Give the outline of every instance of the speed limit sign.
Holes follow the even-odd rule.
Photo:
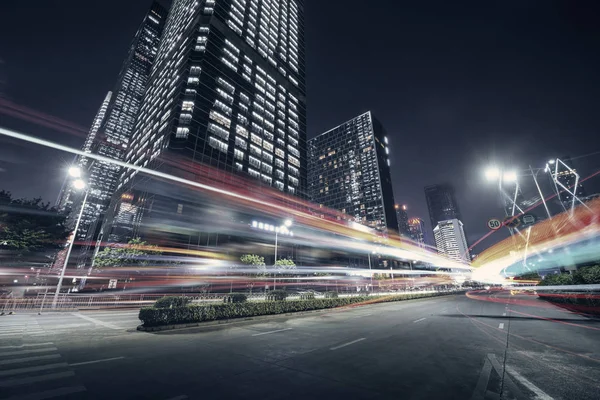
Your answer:
[[[496,230],[500,228],[501,228],[502,224],[500,220],[493,218],[489,220],[487,224],[490,229],[492,230]]]

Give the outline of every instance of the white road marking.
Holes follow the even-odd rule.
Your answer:
[[[364,340],[367,338],[361,338],[356,340],[355,340],[341,345],[330,348],[330,350],[337,350],[337,349],[345,347]]]
[[[0,387],[10,387],[29,384],[39,382],[58,379],[70,377],[74,376],[76,374],[72,371],[66,371],[62,372],[42,375],[23,378],[14,378],[2,381],[0,381]]]
[[[38,349],[24,350],[20,350],[9,352],[0,353],[0,357],[7,356],[19,355],[24,354],[40,353],[45,352],[54,351],[58,349],[55,347],[47,347],[49,348]]]
[[[0,346],[0,349],[13,349],[27,347],[35,347],[40,346],[53,345],[53,343],[51,342],[46,342],[44,343],[38,343],[26,344],[11,346]]]
[[[293,328],[284,328],[286,329],[281,329],[272,331],[259,333],[251,335],[252,336],[257,336],[269,334],[274,333],[290,330]]]
[[[24,373],[42,371],[50,369],[56,369],[61,368],[68,367],[68,363],[56,363],[52,364],[47,364],[38,366],[21,368],[14,369],[10,370],[0,371],[0,377],[15,375]]]
[[[506,367],[506,371],[530,390],[535,394],[535,398],[539,400],[553,400],[553,398],[544,392],[511,367],[507,365]]]
[[[499,325],[499,329],[504,329],[504,323],[500,323]]]
[[[504,316],[506,316],[506,313],[501,314]]]
[[[68,365],[70,366],[78,366],[91,364],[110,361],[126,358],[123,356],[119,356],[121,357],[116,357],[112,358],[104,359],[89,361],[77,363],[72,363]]]
[[[32,361],[44,360],[49,359],[54,359],[62,357],[58,354],[53,354],[51,355],[46,355],[34,357],[30,357],[15,359],[4,360],[0,360],[0,365],[5,365],[21,363]]]
[[[71,387],[64,387],[40,392],[32,393],[25,395],[18,395],[12,396],[2,400],[42,400],[70,394],[75,393],[86,391],[85,386],[75,386]]]
[[[374,314],[364,314],[366,315],[361,315],[353,317],[354,318],[360,318],[370,316]]]
[[[413,323],[417,323],[422,321],[426,319],[427,318],[423,318],[413,321]]]
[[[72,313],[72,315],[76,316],[83,319],[87,320],[96,324],[99,325],[112,329],[118,330],[122,330],[123,328],[114,325],[109,323],[104,322],[94,318],[78,313]]]

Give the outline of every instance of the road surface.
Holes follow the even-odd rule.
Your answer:
[[[210,327],[155,333],[137,332],[137,311],[104,311],[39,315],[21,314],[0,317],[0,399],[261,399],[500,399],[597,399],[600,392],[600,322],[565,311],[531,296],[512,295],[508,292],[475,292],[468,295],[457,295],[326,311],[298,316],[281,316]]]

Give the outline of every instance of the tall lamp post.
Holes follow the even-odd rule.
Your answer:
[[[371,293],[373,290],[373,277],[371,261],[371,254],[375,254],[377,252],[374,250],[370,253],[368,253],[368,262],[370,273],[370,279]]]
[[[275,233],[275,238],[274,261],[274,266],[277,262],[278,242],[278,236],[280,233],[286,235],[293,236],[293,232],[289,228],[293,225],[293,221],[290,219],[286,219],[283,224],[278,227],[270,224],[257,221],[252,221],[252,228],[254,228],[266,231]],[[274,289],[275,287],[276,278],[274,278]]]
[[[89,190],[85,190],[85,193],[79,214],[76,223],[71,241],[70,241],[64,263],[62,268],[52,304],[53,309],[57,307],[60,292],[65,273],[68,265],[69,259],[81,220],[89,193]],[[82,172],[80,168],[74,166],[69,169],[69,176],[74,177],[73,186],[75,190],[82,190],[86,188],[86,184],[82,177]]]

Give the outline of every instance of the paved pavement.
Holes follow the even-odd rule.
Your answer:
[[[485,292],[341,309],[293,317],[285,316],[218,326],[154,333],[137,332],[137,311],[104,311],[37,315],[21,314],[0,317],[0,399],[262,399],[315,399],[322,398],[373,399],[596,399],[600,389],[600,322],[570,313],[530,296],[513,296],[506,292]]]

